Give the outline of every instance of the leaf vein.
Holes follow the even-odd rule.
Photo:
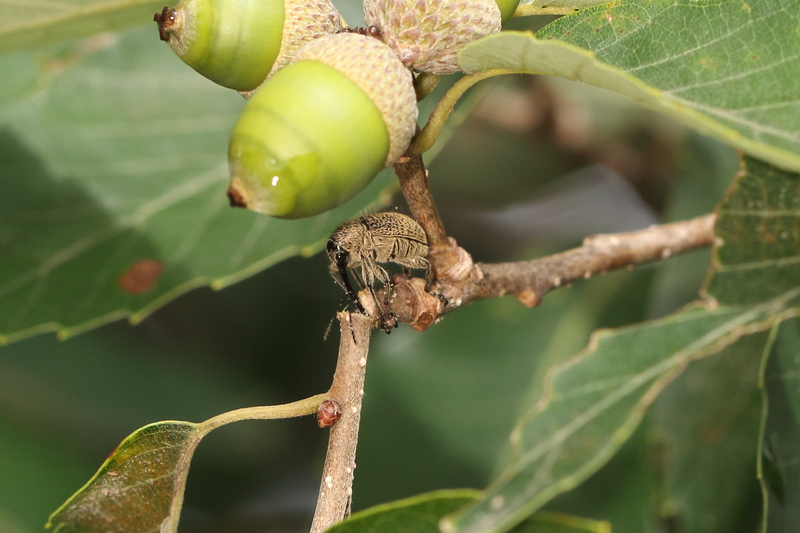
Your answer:
[[[800,263],[800,256],[790,256],[792,257],[781,258],[735,264],[725,264],[717,266],[715,270],[718,272],[731,272],[774,267],[784,267],[786,266]]]
[[[788,8],[785,7],[781,9],[769,12],[763,16],[755,19],[750,19],[733,30],[718,37],[704,42],[694,47],[685,49],[681,53],[666,57],[654,62],[643,64],[627,70],[627,72],[634,72],[651,67],[660,65],[685,56],[689,55],[715,44],[749,28],[749,26],[757,22],[760,22],[771,17],[779,14]],[[655,16],[650,19],[653,20]]]
[[[743,126],[747,126],[755,132],[765,133],[794,142],[800,142],[800,132],[790,132],[765,125],[761,123],[739,117],[733,112],[719,108],[705,105],[695,101],[686,100],[672,95],[671,98],[689,107],[726,119],[731,122]]]
[[[677,93],[698,88],[711,86],[723,83],[740,80],[759,73],[769,70],[782,64],[800,58],[800,54],[797,54],[783,58],[776,62],[764,65],[758,68],[738,73],[725,77],[721,77],[705,82],[688,85],[671,89],[666,89],[662,92],[666,95],[673,96]]]

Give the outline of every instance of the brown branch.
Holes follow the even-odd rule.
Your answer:
[[[514,294],[524,305],[535,306],[552,289],[614,269],[661,260],[676,254],[711,245],[714,240],[715,215],[708,215],[691,220],[651,227],[647,229],[629,233],[591,236],[586,238],[581,247],[561,253],[538,259],[523,262],[479,265],[484,275],[482,282],[465,287],[461,304],[465,305],[477,300],[510,294]]]
[[[369,341],[373,320],[360,314],[342,312],[337,315],[340,325],[340,340],[338,360],[332,384],[328,394],[338,412],[330,431],[329,441],[315,513],[310,531],[312,533],[320,533],[349,516],[355,465],[355,457],[357,444]],[[317,418],[321,423],[323,418]]]
[[[428,173],[422,159],[422,155],[409,150],[395,163],[393,168],[399,179],[402,191],[410,208],[412,215],[422,227],[428,239],[428,243],[431,248],[447,247],[447,235],[430,191],[428,179]]]
[[[531,307],[538,305],[546,294],[553,289],[615,269],[662,260],[674,254],[686,252],[713,244],[716,215],[711,214],[691,220],[651,227],[641,231],[587,237],[581,247],[554,255],[528,261],[494,264],[476,264],[466,281],[453,283],[438,281],[433,287],[433,291],[444,296],[447,303],[425,291],[425,281],[418,279],[402,279],[393,287],[394,297],[392,307],[399,321],[408,323],[420,331],[434,323],[441,315],[479,300],[513,294],[524,305]]]
[[[415,152],[413,144],[393,167],[412,215],[425,231],[429,244],[428,260],[431,267],[433,284],[429,287],[424,280],[399,277],[393,280],[391,308],[398,321],[408,323],[421,332],[434,323],[444,314],[478,300],[512,294],[524,305],[534,307],[552,289],[614,269],[656,261],[680,253],[713,244],[715,215],[708,215],[687,221],[653,227],[636,232],[587,237],[580,248],[536,260],[501,264],[473,264],[471,256],[447,235],[430,191],[427,172],[420,153]]]
[[[471,257],[462,248],[458,247],[456,241],[447,235],[430,191],[427,172],[421,154],[416,153],[410,148],[393,167],[399,179],[402,191],[409,206],[412,215],[425,231],[429,247],[428,258],[432,271],[432,277],[446,283],[462,283],[470,274],[473,268]]]

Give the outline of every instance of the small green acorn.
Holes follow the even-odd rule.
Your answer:
[[[163,12],[154,14],[154,21],[158,22],[160,38],[168,43],[182,60],[202,75],[223,86],[244,92],[254,90],[270,75],[287,64],[302,45],[322,35],[335,33],[343,27],[342,18],[329,0],[181,0],[175,8],[164,7]]]
[[[486,35],[499,32],[502,24],[510,18],[520,0],[364,0],[364,17],[367,25],[373,25],[382,30],[386,44],[395,51],[405,66],[419,72],[425,72],[440,75],[450,74],[458,71],[457,54],[462,47]]]
[[[398,59],[394,52],[377,39],[356,33],[341,33],[318,38],[299,50],[291,64],[271,76],[251,97],[233,131],[229,145],[230,187],[228,193],[232,205],[283,218],[301,218],[324,212],[347,201],[364,188],[382,168],[392,165],[406,149],[416,129],[417,109],[412,74]]]

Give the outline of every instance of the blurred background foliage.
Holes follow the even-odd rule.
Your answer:
[[[199,421],[237,407],[288,402],[324,391],[330,385],[338,341],[323,336],[344,295],[329,277],[324,255],[293,257],[224,290],[197,289],[160,308],[136,327],[119,321],[62,342],[49,333],[0,348],[0,532],[15,533],[39,532],[50,513],[89,478],[106,457],[129,432],[153,421],[169,419]],[[473,92],[474,110],[450,135],[430,167],[432,187],[448,231],[480,261],[505,261],[541,256],[574,246],[587,234],[631,230],[711,212],[738,170],[735,151],[608,92],[558,79],[515,75],[486,82]],[[404,326],[387,336],[376,332],[370,357],[353,510],[434,489],[484,486],[501,470],[508,435],[520,411],[538,399],[547,369],[585,346],[591,331],[663,316],[696,298],[708,264],[709,250],[701,250],[660,264],[596,277],[550,294],[538,308],[527,310],[510,297],[478,303],[450,315],[422,335]],[[303,531],[313,511],[327,437],[310,418],[290,421],[237,423],[214,432],[200,444],[190,474],[180,531],[187,533]],[[699,521],[707,531],[752,531],[761,497],[752,471],[756,440],[743,435],[741,449],[726,457],[720,472],[751,471],[695,487],[699,493],[726,482],[736,486],[742,515],[722,524],[719,515],[696,516],[680,510],[687,486],[663,462],[682,438],[675,423],[697,398],[716,397],[722,405],[739,393],[725,381],[721,390],[697,390],[697,376],[726,375],[721,358],[700,361],[667,389],[637,433],[614,459],[579,488],[554,500],[547,508],[612,521],[615,532],[670,531],[677,522]],[[751,417],[757,429],[758,398],[742,399],[740,416]],[[735,378],[752,383],[757,368],[743,373],[732,356]],[[1,91],[4,99],[23,83],[17,77]],[[152,32],[153,47],[159,45],[155,28],[125,30]],[[517,30],[532,22],[514,20]]]

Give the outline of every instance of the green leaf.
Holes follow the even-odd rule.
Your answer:
[[[789,244],[777,246],[766,243],[759,258],[764,268],[751,268],[749,274],[749,297],[744,297],[735,286],[714,284],[722,266],[733,265],[758,243],[762,230],[760,224],[738,224],[735,231],[724,233],[724,243],[718,251],[708,292],[718,299],[692,305],[664,319],[617,330],[601,331],[595,334],[587,349],[574,360],[555,371],[539,404],[521,419],[512,437],[518,452],[507,470],[488,490],[484,498],[447,519],[448,531],[500,531],[521,520],[556,495],[578,484],[604,464],[630,435],[653,400],[692,361],[716,353],[745,335],[767,330],[785,319],[800,313],[800,276],[794,275],[794,286],[785,281],[793,276],[773,268],[775,262],[784,267],[779,259],[799,253],[800,239],[789,240]],[[739,180],[726,199],[726,205],[747,205],[778,196],[791,205],[800,195],[800,189],[788,187],[778,176],[797,180],[796,176],[747,160],[749,172]],[[720,236],[725,232],[725,214],[720,214]],[[772,201],[758,207],[769,213]]]
[[[154,12],[160,10],[164,4],[164,0],[75,0],[68,2],[17,2],[13,0],[0,1],[0,52],[34,46],[49,42],[89,35],[98,32],[118,29],[128,26],[152,23]]]
[[[800,389],[796,386],[800,375],[800,322],[796,319],[782,323],[774,349],[763,370],[762,384],[764,389],[765,409],[759,452],[759,475],[764,503],[764,519],[762,531],[792,531],[800,521],[800,456],[797,445],[800,440]]]
[[[368,531],[373,533],[388,532],[401,532],[438,533],[438,522],[440,518],[477,498],[481,492],[471,489],[445,490],[428,493],[373,507],[354,514],[348,519],[327,529],[327,533],[355,533]]]
[[[503,531],[522,520],[555,496],[575,486],[608,461],[638,425],[647,408],[670,381],[680,374],[689,362],[715,353],[747,333],[770,327],[779,312],[800,304],[800,286],[786,295],[755,307],[740,306],[712,309],[702,304],[695,304],[667,318],[621,329],[600,331],[594,334],[588,348],[570,363],[561,367],[553,374],[539,403],[521,418],[511,438],[516,448],[515,457],[505,472],[488,490],[482,499],[446,519],[447,531]]]
[[[205,432],[200,425],[187,422],[169,421],[155,423],[139,429],[124,440],[106,461],[92,479],[51,516],[47,527],[53,527],[54,533],[121,533],[176,532],[191,457]]]
[[[721,242],[715,249],[710,277],[704,292],[722,304],[744,304],[762,301],[790,290],[800,279],[800,175],[782,171],[752,158],[745,158],[742,172],[718,209],[716,232]]]
[[[244,408],[220,414],[199,424],[180,421],[162,421],[142,427],[129,436],[119,445],[91,479],[51,515],[47,527],[54,527],[56,533],[176,533],[191,459],[200,441],[213,430],[230,423],[246,420],[272,420],[298,417],[315,413],[323,400],[330,397],[326,394],[321,394],[286,404]]]
[[[743,524],[752,524],[751,530],[756,530],[760,507],[754,468],[761,416],[761,394],[757,386],[760,367],[760,354],[769,352],[771,344],[766,333],[744,337],[717,356],[693,362],[681,376],[664,391],[653,410],[656,433],[660,439],[661,472],[664,478],[662,514],[679,525],[685,533],[707,531],[712,523],[714,532],[744,531]]]
[[[664,533],[663,525],[660,521],[658,471],[654,467],[653,439],[646,419],[609,462],[579,486],[557,497],[545,506],[545,510],[601,518],[610,524],[611,531],[618,533]]]
[[[116,39],[54,75],[48,88],[6,109],[0,132],[0,280],[0,344],[45,331],[58,331],[61,339],[126,315],[136,324],[160,305],[193,288],[208,285],[218,290],[295,254],[310,255],[320,250],[331,231],[344,220],[387,202],[388,171],[353,201],[324,215],[296,221],[280,220],[229,207],[227,197],[227,137],[245,101],[238,94],[212,84],[187,67],[150,31],[139,30]]]
[[[796,74],[800,69],[800,34],[796,31],[800,15],[800,4],[793,0],[764,0],[754,3],[698,1],[690,2],[620,0],[610,5],[587,9],[555,21],[537,33],[538,39],[527,33],[507,32],[485,38],[465,47],[459,54],[459,62],[465,72],[473,73],[491,69],[502,69],[559,76],[613,91],[683,122],[705,134],[710,135],[782,168],[800,171],[800,100],[800,78]]]
[[[389,503],[376,506],[353,515],[348,519],[328,529],[327,533],[400,533],[404,532],[415,533],[439,533],[438,522],[442,517],[479,497],[481,492],[469,489],[436,491]],[[575,533],[582,531],[601,533],[611,533],[608,523],[557,513],[543,512],[535,515],[515,529],[513,533]]]

